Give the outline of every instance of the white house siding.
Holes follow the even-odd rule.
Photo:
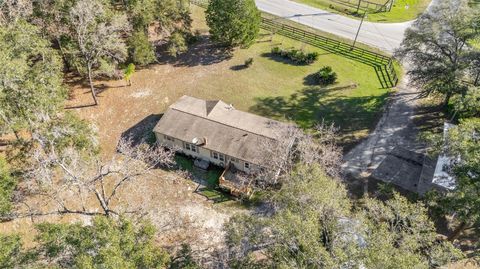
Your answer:
[[[176,148],[182,153],[189,156],[196,158],[201,158],[210,162],[218,166],[225,167],[226,164],[228,164],[232,157],[219,152],[216,152],[225,155],[225,161],[222,162],[218,159],[214,159],[212,155],[212,151],[203,147],[197,146],[196,145],[198,152],[195,152],[185,149],[184,143],[188,143],[172,137],[175,140],[173,141],[166,140],[163,134],[159,133],[155,133],[158,142],[162,145],[172,148]],[[237,169],[243,171],[247,173],[252,172],[258,170],[259,166],[250,163],[250,169],[245,169],[245,161],[235,158],[237,162],[231,162]]]

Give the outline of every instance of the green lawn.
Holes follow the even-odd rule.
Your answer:
[[[333,122],[340,128],[339,140],[345,145],[363,138],[376,123],[389,92],[389,89],[382,89],[376,73],[373,67],[351,60],[342,57],[285,37],[277,35],[273,36],[273,41],[268,33],[263,32],[258,42],[247,49],[239,49],[234,51],[232,57],[223,63],[214,74],[208,74],[197,75],[195,81],[195,89],[191,92],[194,96],[210,99],[221,99],[228,103],[232,103],[236,108],[280,120],[293,121],[302,127],[309,128],[322,121]],[[317,51],[320,55],[318,61],[311,65],[299,66],[277,57],[270,57],[270,51],[273,46],[302,49],[308,51]],[[338,83],[329,87],[323,87],[311,85],[310,75],[324,66],[331,66],[338,75]],[[194,27],[204,32],[208,31],[205,24],[201,22],[203,9],[193,6]],[[255,60],[250,68],[243,68],[243,62],[251,56]],[[208,52],[208,57],[213,57],[212,52]]]
[[[431,0],[395,0],[391,11],[379,13],[369,13],[367,17],[367,21],[378,22],[401,22],[413,20],[421,14],[427,7]],[[347,6],[327,0],[293,0],[302,3],[325,10],[360,19],[360,17],[353,14],[356,10],[356,8]],[[381,3],[387,2],[382,0],[369,0],[370,2]],[[363,14],[363,10],[359,13]]]
[[[219,190],[219,179],[223,171],[221,167],[212,166],[206,171],[199,169],[194,168],[193,159],[189,157],[182,155],[178,154],[175,156],[175,160],[180,169],[185,170],[191,173],[195,178],[200,178],[205,181],[206,185],[198,188],[197,191],[200,194],[204,196],[208,199],[214,201],[215,203],[224,202],[232,200],[231,196]]]
[[[219,183],[219,179],[223,171],[220,167],[211,166],[207,171],[203,171],[199,169],[194,169],[193,159],[182,155],[177,154],[175,157],[175,160],[180,169],[185,170],[193,174],[193,175],[203,179],[206,183],[207,187],[213,188],[217,187]]]

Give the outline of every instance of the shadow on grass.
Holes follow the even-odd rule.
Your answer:
[[[194,192],[207,198],[207,200],[211,201],[215,203],[219,203],[226,202],[232,200],[232,198],[228,195],[219,190],[204,186],[198,185],[197,189]]]
[[[157,49],[158,55],[162,55],[157,59],[160,63],[166,63],[171,64],[175,66],[190,66],[190,67],[202,65],[209,65],[219,63],[226,60],[233,58],[232,49],[225,47],[223,47],[209,40],[208,36],[200,36],[199,41],[189,47],[188,51],[176,57],[171,56],[166,53],[166,45],[159,46]]]
[[[155,126],[164,114],[151,114],[136,124],[125,131],[121,135],[121,139],[125,139],[130,140],[133,146],[137,146],[141,144],[146,143],[151,145],[156,142],[156,138],[153,130]]]
[[[175,159],[178,169],[186,171],[190,173],[190,179],[199,184],[194,192],[203,196],[209,200],[215,203],[223,202],[233,200],[233,197],[226,193],[222,191],[219,187],[219,180],[221,175],[223,171],[223,168],[214,165],[210,165],[210,167],[206,170],[201,169],[194,166],[194,160],[191,158],[182,154],[176,154]]]
[[[262,53],[260,56],[271,59],[272,60],[280,63],[292,65],[297,66],[306,66],[311,65],[306,63],[304,64],[297,63],[290,59],[279,55],[274,54],[270,52],[265,52],[267,53]],[[330,54],[328,53],[323,53],[318,55],[321,56],[319,55]]]
[[[305,77],[304,78],[303,84],[306,86],[318,86],[319,84],[317,79],[315,73],[311,73],[313,74],[310,74]]]
[[[260,54],[263,57],[268,58],[274,61],[285,64],[294,65],[300,65],[285,57],[284,57],[268,52]]]
[[[260,98],[256,100],[256,104],[249,109],[253,112],[267,117],[276,118],[285,118],[293,121],[303,128],[310,128],[323,120],[332,123],[339,127],[342,134],[349,134],[361,130],[373,128],[377,118],[389,93],[385,93],[379,96],[371,96],[353,97],[335,94],[336,91],[343,89],[343,87],[325,88],[311,86],[304,89],[289,96],[283,96]]]
[[[237,65],[230,67],[231,70],[236,71],[240,71],[248,68],[247,67],[247,66],[243,64],[239,64],[241,65]]]

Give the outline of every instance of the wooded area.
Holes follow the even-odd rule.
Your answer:
[[[179,171],[174,152],[150,140],[133,141],[133,137],[122,137],[114,146],[116,153],[107,156],[98,140],[97,129],[88,118],[81,118],[74,108],[65,109],[72,87],[84,83],[93,101],[79,107],[100,107],[98,95],[103,90],[94,81],[109,78],[123,79],[131,86],[136,67],[145,68],[167,55],[174,58],[185,54],[199,36],[191,30],[192,21],[188,1],[178,0],[40,0],[8,0],[0,2],[0,136],[6,147],[0,154],[0,224],[7,224],[19,219],[30,219],[36,230],[30,238],[19,234],[0,234],[0,268],[49,267],[74,268],[437,268],[465,258],[477,258],[479,246],[474,245],[466,253],[457,247],[460,235],[468,229],[477,233],[480,225],[480,119],[480,52],[478,46],[480,35],[480,15],[465,2],[454,7],[448,2],[418,17],[395,56],[410,61],[410,85],[423,89],[423,96],[441,97],[445,109],[457,126],[448,131],[447,144],[436,132],[424,135],[434,154],[445,153],[458,158],[451,168],[458,182],[453,191],[429,193],[425,198],[406,196],[386,187],[373,193],[365,192],[361,198],[351,194],[341,170],[342,152],[337,143],[338,130],[335,125],[322,121],[303,129],[292,123],[276,130],[277,138],[257,146],[265,153],[265,167],[250,178],[253,196],[225,207],[225,224],[219,232],[222,242],[213,249],[193,249],[188,240],[178,240],[176,247],[166,247],[167,236],[157,226],[177,226],[174,217],[158,209],[146,213],[147,203],[155,203],[145,191],[149,186],[144,179],[152,179],[153,184],[170,180],[177,200],[184,194],[176,177],[196,179],[185,171]],[[210,35],[206,37],[219,54],[231,55],[234,51],[255,44],[260,35],[262,20],[253,0],[212,0],[205,13]],[[320,38],[305,31],[263,20],[263,28],[312,43],[324,42],[326,51],[338,53],[343,44]],[[387,76],[394,75],[392,59],[357,48],[346,56],[373,66],[385,62]],[[41,216],[76,216],[60,223],[42,222]],[[445,234],[438,234],[441,221],[455,225]],[[397,77],[384,77],[382,87],[395,86]],[[326,89],[324,85],[309,90],[316,93]],[[252,57],[243,68],[248,69],[253,63]],[[167,199],[160,192],[155,200]],[[307,108],[302,106],[293,112],[300,113]],[[291,98],[296,101],[301,98],[293,93]],[[123,117],[132,112],[125,109]],[[184,64],[183,69],[195,68]],[[209,219],[211,225],[219,220]]]

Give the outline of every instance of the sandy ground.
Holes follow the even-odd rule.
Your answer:
[[[174,101],[186,92],[194,91],[195,78],[184,74],[189,69],[188,74],[192,73],[193,68],[198,76],[202,76],[204,67],[175,67],[171,65],[163,64],[137,72],[132,80],[133,86],[127,88],[123,80],[115,80],[96,83],[100,105],[96,106],[90,106],[93,102],[89,89],[79,81],[73,79],[69,81],[71,88],[71,98],[66,104],[67,109],[76,113],[82,118],[91,122],[98,135],[102,157],[108,158],[115,154],[115,149],[119,139],[133,127],[137,127],[144,120],[160,114]],[[156,170],[153,174],[136,181],[135,185],[127,186],[121,194],[119,203],[131,208],[140,208],[159,230],[158,242],[162,245],[175,248],[184,243],[190,243],[193,249],[203,253],[210,253],[223,246],[223,225],[233,214],[244,211],[235,200],[217,204],[194,192],[197,184],[174,173],[160,170]],[[52,216],[29,219],[19,219],[8,223],[0,224],[0,233],[20,233],[24,235],[26,244],[30,245],[35,235],[33,224],[45,221],[70,223],[79,221],[88,224],[91,218],[77,215],[61,216]],[[37,197],[26,201],[34,208],[48,209],[50,205]],[[183,90],[173,91],[174,98],[168,98],[164,89],[170,89],[168,93],[172,97],[172,89],[178,89],[181,84]],[[209,66],[209,72],[215,72],[215,66]],[[161,75],[161,79],[150,79]]]
[[[151,221],[158,229],[158,243],[163,246],[172,249],[180,247],[182,243],[189,243],[194,251],[206,256],[223,247],[224,239],[223,224],[234,214],[246,211],[235,201],[228,201],[221,203],[215,203],[195,192],[197,184],[190,180],[183,178],[176,173],[156,170],[152,173],[124,186],[119,194],[119,199],[112,202],[112,208],[118,211],[125,211],[138,210],[134,218],[145,218]],[[72,215],[52,215],[30,218],[23,218],[0,224],[0,233],[21,233],[26,245],[31,246],[35,235],[34,224],[43,222],[64,223],[80,222],[86,224],[91,222],[91,216]],[[18,206],[18,212],[27,212],[26,204],[33,209],[39,209],[43,212],[52,212],[54,205],[47,199],[39,197],[31,196]],[[88,209],[99,208],[95,199],[90,199]],[[72,196],[72,202],[77,198]]]

